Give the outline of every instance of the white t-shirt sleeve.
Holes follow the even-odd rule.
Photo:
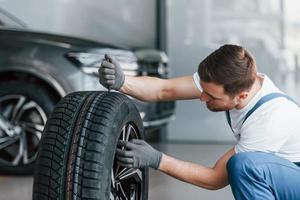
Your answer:
[[[200,84],[200,78],[197,72],[196,71],[193,75],[193,79],[196,86],[199,90],[201,93],[203,90]]]

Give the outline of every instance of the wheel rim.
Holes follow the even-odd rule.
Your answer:
[[[143,179],[144,169],[125,168],[117,164],[115,159],[113,166],[111,177],[111,187],[110,200],[140,200],[144,192],[143,189]],[[132,139],[137,139],[141,137],[137,129],[132,123],[127,123],[122,129],[122,131],[118,140],[129,141]],[[124,147],[121,148],[124,149]]]
[[[15,94],[8,95],[0,97],[0,115],[13,127],[20,129],[20,133],[12,136],[7,135],[3,129],[0,129],[0,163],[11,166],[24,165],[29,164],[35,161],[37,154],[38,147],[42,134],[45,125],[47,120],[47,116],[44,110],[34,101],[23,95]]]

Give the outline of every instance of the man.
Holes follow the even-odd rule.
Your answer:
[[[203,188],[214,190],[222,188],[230,183],[235,199],[264,200],[274,199],[287,200],[300,199],[300,122],[300,108],[292,99],[281,92],[265,74],[257,73],[255,61],[249,53],[242,47],[235,45],[224,45],[212,53],[199,64],[198,71],[193,75],[165,80],[147,76],[139,77],[125,76],[117,60],[107,55],[99,70],[100,83],[105,86],[119,91],[144,101],[152,101],[198,99],[206,103],[207,108],[212,111],[226,111],[227,120],[237,141],[235,145],[220,158],[211,169],[197,164],[178,160],[156,150],[142,140],[134,140],[127,142],[120,142],[119,146],[125,146],[129,150],[123,151],[117,148],[117,157],[119,164],[129,168],[152,167],[178,179]]]

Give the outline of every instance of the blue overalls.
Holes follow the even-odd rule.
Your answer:
[[[300,200],[300,163],[293,163],[286,159],[282,158],[270,153],[258,152],[244,152],[236,154],[230,158],[227,164],[228,179],[234,196],[236,200]],[[243,121],[243,124],[251,114],[264,103],[278,97],[283,97],[291,101],[296,102],[287,95],[279,93],[272,93],[262,97],[246,115]],[[228,111],[226,111],[226,116],[228,123],[232,130],[230,116]]]

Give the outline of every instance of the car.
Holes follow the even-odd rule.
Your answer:
[[[121,64],[126,75],[139,76],[146,75],[167,78],[169,73],[168,59],[165,53],[157,50],[149,49],[134,49],[112,45],[86,39],[34,31],[20,26],[12,28],[6,24],[7,19],[3,21],[0,14],[0,133],[0,172],[7,174],[31,174],[34,166],[43,129],[55,105],[66,95],[75,91],[106,91],[107,89],[100,84],[98,78],[98,70],[105,53],[115,56]],[[146,135],[150,135],[154,133],[164,132],[167,124],[174,117],[175,101],[155,102],[143,102],[130,97],[138,109],[142,119]]]

